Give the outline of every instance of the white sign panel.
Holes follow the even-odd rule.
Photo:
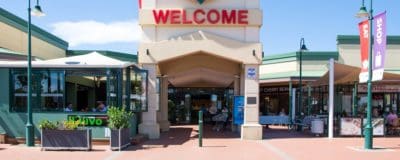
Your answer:
[[[250,79],[256,79],[257,77],[257,75],[256,70],[257,72],[256,68],[248,68],[247,71],[247,78]]]

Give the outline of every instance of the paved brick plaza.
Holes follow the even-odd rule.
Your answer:
[[[366,151],[359,149],[363,144],[363,138],[336,138],[330,141],[326,138],[314,137],[294,131],[289,131],[277,128],[265,130],[264,141],[241,141],[237,134],[229,132],[213,132],[208,129],[204,136],[205,136],[203,149],[198,147],[197,130],[197,126],[180,126],[172,128],[171,132],[162,134],[161,140],[151,140],[139,145],[128,148],[128,150],[120,152],[112,152],[108,150],[107,146],[94,146],[94,150],[90,152],[71,151],[41,151],[39,147],[28,148],[23,145],[0,145],[0,159],[13,160],[42,160],[46,159],[57,160],[78,160],[82,159],[86,160],[125,160],[129,159],[142,160],[195,160],[214,159],[247,160],[267,159],[272,160],[303,160],[356,159],[369,160],[398,159],[400,155],[400,138],[374,138],[375,146],[381,148],[371,151]]]

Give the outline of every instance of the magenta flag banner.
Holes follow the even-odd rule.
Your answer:
[[[383,79],[384,68],[386,53],[387,40],[386,23],[386,11],[374,17],[373,29],[374,35],[374,46],[373,52],[374,50],[373,59],[373,68],[372,66],[373,72],[373,76],[372,81],[378,81]]]

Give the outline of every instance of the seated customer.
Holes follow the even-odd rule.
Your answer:
[[[279,113],[279,116],[286,116],[286,113],[284,108],[283,107]]]
[[[72,112],[73,110],[72,103],[67,103],[67,105],[65,109],[63,110],[66,112]]]
[[[386,120],[388,125],[391,126],[397,126],[398,124],[398,116],[393,112],[395,111],[389,111],[391,112],[387,115]]]
[[[214,105],[213,105],[209,108],[209,112],[212,116],[217,114],[218,110],[216,106]]]
[[[373,108],[372,117],[376,118],[380,117],[380,114],[378,108]]]
[[[97,111],[100,112],[107,112],[107,108],[105,104],[101,101],[97,102]]]

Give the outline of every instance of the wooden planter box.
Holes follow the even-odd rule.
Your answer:
[[[42,130],[41,139],[41,143],[42,149],[47,150],[84,150],[88,151],[92,149],[92,132],[89,128],[85,130]]]
[[[111,129],[110,144],[111,151],[112,150],[121,150],[127,147],[131,144],[130,130],[127,128],[123,129],[119,129],[117,130]]]

